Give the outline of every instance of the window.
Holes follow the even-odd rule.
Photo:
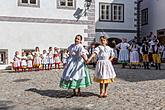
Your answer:
[[[7,64],[7,50],[5,49],[0,49],[0,64]]]
[[[107,21],[111,20],[111,8],[110,4],[100,4],[100,20],[109,20]]]
[[[118,22],[123,21],[124,21],[124,5],[122,4],[112,4],[112,21],[120,21]]]
[[[100,8],[99,6],[100,10],[99,14],[100,12],[99,16],[100,15],[99,17],[100,21],[106,21],[119,22],[123,22],[124,20],[124,5],[122,4],[117,4],[111,3],[113,4],[107,3],[100,3]]]
[[[148,8],[144,9],[141,11],[141,24],[144,25],[148,24]]]
[[[60,8],[73,9],[77,8],[75,6],[76,1],[74,0],[57,0],[57,7]]]
[[[18,2],[18,6],[22,6],[33,7],[40,7],[40,0],[19,0]]]

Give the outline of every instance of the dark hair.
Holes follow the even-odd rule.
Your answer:
[[[77,36],[76,34],[76,37],[80,37],[81,41],[82,39],[82,35],[78,34]]]
[[[100,39],[104,39],[108,40],[109,39],[105,36],[100,36]]]
[[[40,52],[38,45],[36,48],[35,46],[35,50],[37,50],[37,48]]]
[[[49,50],[53,48],[51,47],[49,47]]]

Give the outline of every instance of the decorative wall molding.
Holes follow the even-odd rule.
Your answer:
[[[36,23],[48,23],[63,24],[73,24],[86,25],[93,24],[93,21],[83,20],[77,20],[79,21],[75,20],[63,19],[57,19],[43,18],[38,18],[24,17],[18,17],[4,16],[0,16],[0,21],[13,22],[21,22]]]

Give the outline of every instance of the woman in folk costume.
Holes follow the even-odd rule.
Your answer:
[[[54,65],[54,54],[52,48],[53,47],[49,47],[48,54],[49,52],[49,60],[48,69],[51,70],[52,68],[53,63]]]
[[[113,82],[115,77],[116,77],[116,74],[113,67],[112,62],[113,59],[115,55],[114,50],[108,46],[107,45],[108,42],[106,37],[105,36],[101,36],[100,39],[101,45],[96,48],[95,48],[94,52],[90,57],[87,62],[88,63],[89,63],[91,59],[97,55],[98,56],[98,60],[96,66],[94,77],[94,81],[100,83],[100,97],[107,97],[108,91],[107,86],[108,88],[108,83],[112,83]],[[105,87],[103,93],[103,86]]]
[[[75,38],[75,43],[69,46],[68,49],[69,53],[69,57],[67,61],[68,61],[64,68],[63,74],[61,78],[60,85],[61,88],[72,89],[73,89],[73,96],[78,95],[76,96],[80,96],[81,95],[80,88],[89,86],[91,85],[91,81],[88,71],[84,62],[85,61],[87,61],[87,58],[86,51],[81,43],[82,41],[82,37],[81,35],[77,35]],[[77,93],[76,90],[76,89],[78,89]]]
[[[32,71],[33,65],[33,57],[32,52],[29,52],[27,58],[27,63],[28,71]]]
[[[140,61],[139,58],[139,47],[140,49],[139,45],[137,45],[135,41],[133,41],[130,47],[130,60],[131,68],[133,65],[135,69],[137,64],[138,65]]]
[[[22,52],[21,63],[22,72],[23,71],[25,71],[27,67],[27,57],[25,52]]]
[[[16,51],[14,57],[13,62],[14,60],[13,65],[13,67],[16,72],[19,71],[19,70],[21,66],[21,56],[20,56],[18,51]]]
[[[37,70],[39,70],[41,65],[41,60],[39,47],[37,47],[35,48],[34,57],[34,68]]]
[[[121,64],[122,62],[122,67],[125,68],[125,66],[129,61],[129,50],[128,50],[130,46],[127,42],[127,39],[125,38],[124,37],[121,43],[120,43],[116,46],[119,50],[119,56],[118,60]]]

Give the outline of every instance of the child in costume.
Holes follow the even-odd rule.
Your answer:
[[[67,62],[67,58],[69,57],[68,50],[66,49],[65,48],[63,52],[62,59],[63,66],[64,68]]]
[[[113,48],[111,48],[108,46],[107,45],[108,42],[106,37],[105,36],[101,36],[100,39],[101,45],[96,48],[95,48],[94,52],[90,57],[87,62],[88,64],[92,59],[92,58],[96,56],[96,55],[98,56],[98,60],[96,66],[94,77],[94,81],[100,83],[100,97],[107,97],[108,91],[107,92],[108,83],[109,83],[113,82],[115,77],[116,77],[116,74],[113,67],[112,63],[113,57],[114,59],[115,54],[113,50]],[[103,91],[103,87],[104,85],[104,89]]]
[[[60,49],[59,49],[55,47],[54,50],[54,58],[55,68],[55,70],[58,65],[58,69],[60,69],[60,65],[61,61],[60,56],[61,52],[60,54]]]
[[[54,65],[54,54],[52,48],[53,47],[49,47],[48,54],[49,52],[49,57],[48,55],[49,59],[48,64],[48,69],[51,70],[52,68],[53,63]]]
[[[28,52],[27,61],[27,65],[28,71],[32,71],[33,65],[33,57],[32,52]]]
[[[20,56],[18,51],[16,51],[14,57],[13,62],[14,60],[13,65],[13,67],[16,72],[19,71],[19,70],[21,66],[21,56]]]
[[[46,70],[47,68],[47,66],[49,62],[48,63],[49,59],[49,55],[48,57],[46,50],[43,50],[42,59],[42,66],[43,68],[41,69]]]
[[[67,63],[64,69],[63,74],[61,78],[60,85],[60,87],[68,89],[73,89],[73,96],[80,96],[81,94],[80,88],[90,86],[91,84],[91,80],[85,64],[84,61],[87,61],[87,58],[86,51],[81,43],[82,41],[82,37],[81,35],[77,35],[75,38],[75,43],[69,46],[68,49],[69,53],[69,57],[67,61]],[[76,90],[76,89],[78,89],[77,93]]]
[[[26,71],[27,65],[27,57],[25,52],[22,52],[21,63],[21,65],[22,71]]]
[[[35,70],[39,70],[40,69],[41,61],[40,52],[39,47],[37,47],[35,48],[34,57],[34,66]]]

